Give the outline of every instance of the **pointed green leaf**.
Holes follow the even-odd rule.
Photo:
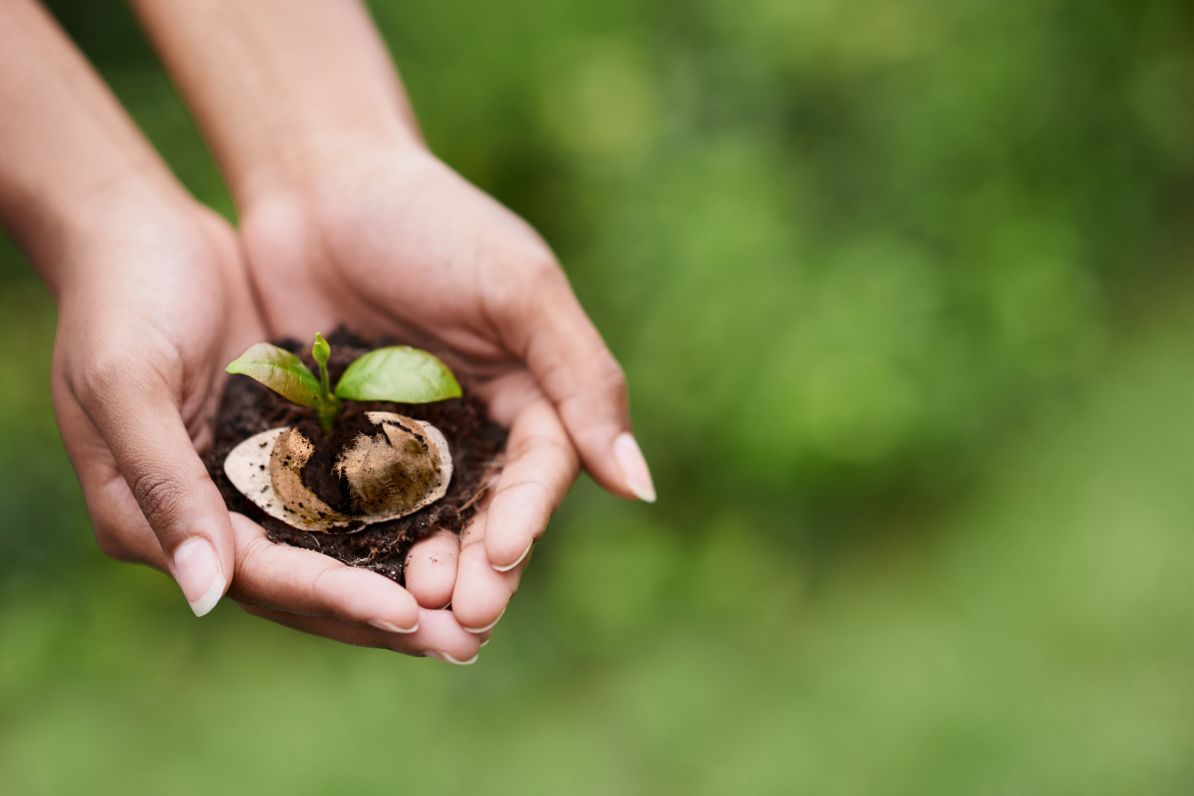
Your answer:
[[[318,380],[296,355],[286,350],[268,343],[257,343],[226,367],[228,373],[248,376],[291,401],[302,406],[315,407],[320,401],[320,386]]]
[[[401,403],[427,403],[461,396],[461,388],[451,371],[441,360],[426,351],[406,346],[394,346],[375,350],[362,356],[349,365],[334,390],[337,397],[361,401],[387,401]]]

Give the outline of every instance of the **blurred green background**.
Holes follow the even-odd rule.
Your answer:
[[[47,378],[55,311],[11,244],[0,251],[0,410],[0,789],[7,793],[208,794],[212,792],[586,794],[1182,794],[1194,792],[1194,274],[1194,8],[1182,0],[1091,3],[1084,0],[749,0],[375,3],[372,9],[400,64],[432,145],[443,158],[543,229],[630,375],[637,426],[662,496],[655,507],[622,503],[582,482],[565,503],[493,642],[467,670],[336,645],[265,624],[227,605],[197,623],[165,577],[105,560],[93,546],[80,495],[52,423]],[[51,5],[190,189],[231,217],[229,198],[194,128],[123,6],[79,1]]]

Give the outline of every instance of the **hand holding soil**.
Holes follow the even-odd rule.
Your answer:
[[[318,378],[292,350],[258,343],[228,367],[229,372],[249,375],[255,382],[235,378],[227,386],[207,466],[230,506],[264,524],[273,540],[319,551],[352,566],[368,568],[403,584],[407,558],[413,544],[439,532],[460,533],[481,504],[500,471],[505,430],[484,418],[484,408],[474,396],[465,395],[449,370],[431,354],[405,346],[366,350],[345,330],[332,334],[332,347],[317,333],[311,356],[320,372]]]
[[[20,109],[0,116],[0,220],[41,272],[60,306],[53,389],[58,422],[104,552],[171,573],[197,616],[205,615],[227,593],[253,614],[336,640],[469,663],[512,597],[534,542],[583,465],[614,494],[654,501],[650,472],[631,434],[623,373],[583,311],[549,249],[526,224],[443,165],[427,151],[392,66],[362,7],[349,3],[134,3],[221,164],[243,223],[240,233],[189,197],[44,10],[32,0],[16,0],[0,7],[0,107]],[[253,344],[342,326],[364,337],[336,336],[343,354],[361,354],[365,343],[395,342],[433,351],[459,376],[464,396],[426,404],[374,405],[375,397],[360,393],[344,439],[317,446],[335,406],[325,376],[320,402],[303,418],[233,382],[217,421],[226,363]],[[291,525],[222,481],[226,498],[270,528],[231,511],[202,465],[249,435],[285,426],[277,477],[268,486],[307,527]],[[347,497],[305,475],[300,458],[346,475]],[[331,360],[334,379],[349,362]]]
[[[530,549],[574,479],[581,461],[602,486],[621,496],[654,499],[650,476],[631,436],[623,373],[579,304],[547,245],[523,222],[420,148],[399,152],[361,149],[337,153],[300,192],[273,191],[245,211],[243,237],[249,268],[257,285],[282,285],[278,291],[261,290],[264,313],[272,333],[300,340],[321,325],[326,329],[351,319],[351,329],[376,340],[396,340],[435,352],[487,408],[489,418],[509,430],[505,468],[478,515],[461,534],[439,533],[413,547],[406,570],[406,586],[425,607],[449,604],[464,627],[485,630],[498,620],[515,590]]]
[[[422,608],[406,590],[383,575],[346,565],[328,556],[271,542],[259,524],[232,513],[204,469],[199,452],[211,450],[215,436],[227,427],[216,419],[226,363],[265,332],[253,302],[231,228],[213,216],[187,203],[127,207],[113,195],[101,232],[68,241],[68,249],[85,254],[61,264],[51,261],[60,311],[53,380],[54,404],[62,438],[78,475],[100,548],[115,559],[146,564],[174,575],[197,616],[209,612],[226,591],[249,611],[291,626],[300,616],[305,628],[339,640],[459,661],[473,658],[483,637],[464,631],[449,610]]]

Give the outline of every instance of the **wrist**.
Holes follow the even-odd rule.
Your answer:
[[[230,175],[230,183],[242,215],[278,197],[296,198],[302,200],[314,199],[326,193],[329,183],[338,181],[343,175],[367,172],[372,169],[398,164],[409,158],[419,158],[428,154],[425,144],[416,130],[397,123],[384,129],[312,129],[293,137],[285,144],[275,148],[270,157],[261,158],[241,171]]]
[[[178,185],[159,184],[130,175],[111,182],[72,201],[46,205],[36,219],[24,224],[18,239],[53,294],[58,300],[97,277],[110,280],[133,251],[141,251],[159,241],[164,256],[176,251],[183,239],[189,239],[197,227],[197,205]]]
[[[91,174],[50,175],[39,181],[4,183],[0,192],[0,217],[6,230],[36,261],[43,259],[40,254],[92,235],[128,208],[159,205],[168,193],[172,200],[182,192],[144,165],[128,162],[95,169]]]

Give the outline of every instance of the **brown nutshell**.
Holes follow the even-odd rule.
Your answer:
[[[314,444],[295,428],[291,427],[284,430],[277,438],[271,452],[268,466],[273,491],[287,509],[295,515],[303,526],[322,526],[348,522],[349,518],[336,511],[316,495],[302,480],[303,467],[314,452]]]
[[[396,512],[407,513],[424,504],[428,496],[443,484],[444,474],[439,451],[428,443],[426,435],[417,430],[414,423],[405,423],[396,415],[383,421],[380,432],[370,436],[359,434],[340,455],[335,467],[336,474],[346,482],[355,514],[367,516]]]
[[[238,491],[271,516],[299,530],[319,532],[359,530],[364,525],[386,521],[411,514],[445,496],[453,471],[451,454],[443,434],[430,423],[389,412],[365,412],[364,431],[350,438],[339,451],[322,451],[296,426],[279,427],[255,435],[239,443],[225,458],[224,471]],[[339,483],[346,500],[335,500],[316,492],[320,472],[326,473]],[[319,444],[329,445],[329,438],[321,438]]]

